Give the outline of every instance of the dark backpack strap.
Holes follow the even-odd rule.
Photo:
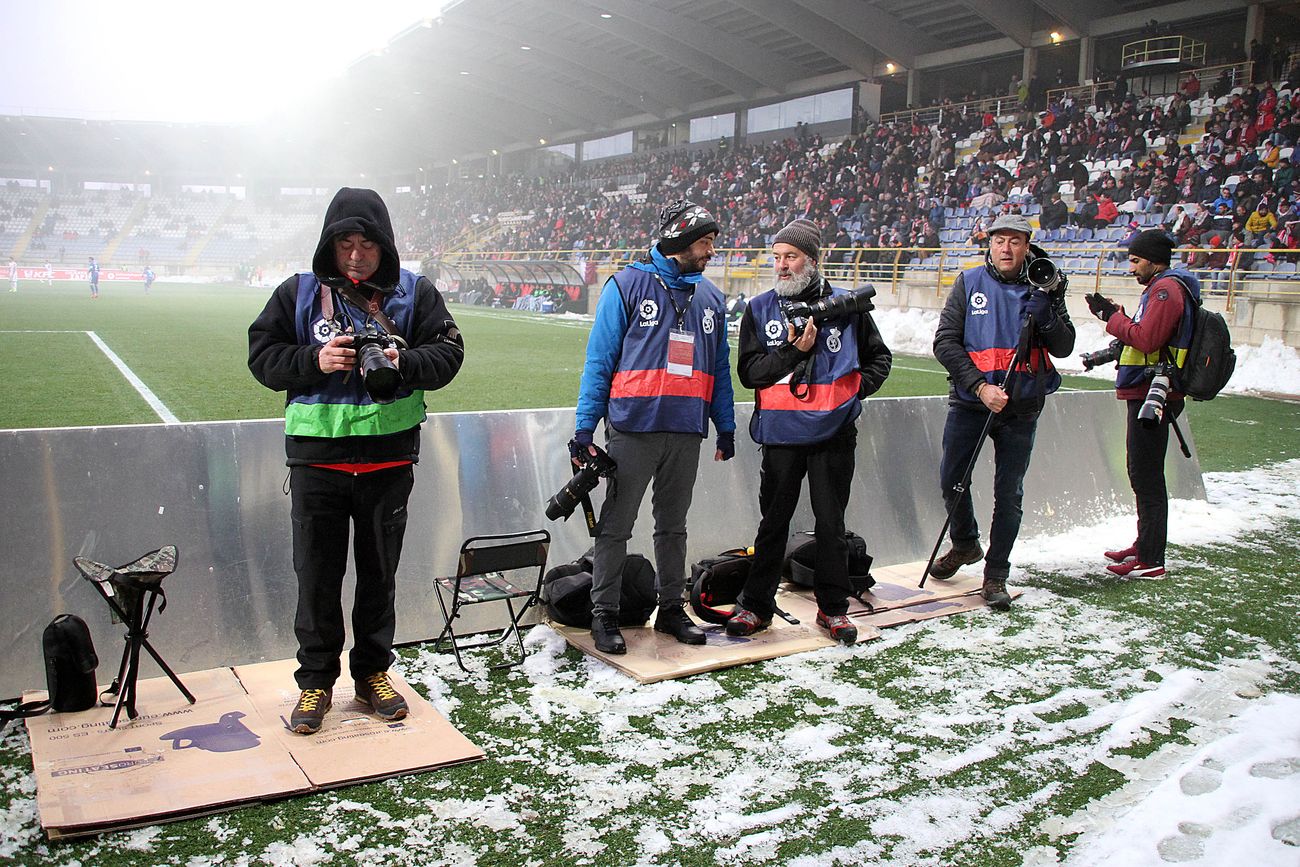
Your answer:
[[[36,716],[46,713],[52,706],[49,699],[18,703],[12,710],[0,710],[0,731],[11,721]]]

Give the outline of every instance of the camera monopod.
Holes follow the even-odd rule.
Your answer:
[[[1017,346],[1003,379],[1002,388],[1010,394],[1014,378],[1022,365],[1028,362],[1033,331],[1033,315],[1027,317],[1017,341]],[[958,499],[969,490],[974,470],[984,443],[989,434],[996,414],[993,410],[989,410],[984,426],[980,434],[974,451],[962,477],[953,487],[953,492],[958,495]],[[945,520],[931,553],[918,586],[924,588],[940,548],[951,524],[953,510],[957,504],[956,498],[946,510]]]

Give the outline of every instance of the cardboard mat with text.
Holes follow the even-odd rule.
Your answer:
[[[109,729],[112,707],[99,707],[77,713],[57,713],[27,718],[41,825],[51,839],[73,837],[215,813],[244,804],[358,782],[406,774],[483,758],[483,753],[394,674],[392,679],[411,705],[411,715],[399,723],[386,723],[364,714],[354,701],[337,701],[319,734],[308,738],[288,732],[284,719],[298,697],[292,678],[295,662],[288,660],[233,669],[221,668],[180,675],[198,701],[191,706],[166,677],[139,681],[137,703],[140,717]],[[34,691],[23,697],[29,700],[45,695]]]
[[[851,598],[848,615],[857,623],[884,628],[988,607],[981,596],[982,578],[979,565],[962,569],[953,578],[942,580],[931,577],[923,589],[918,586],[927,561],[915,562],[871,569],[877,583],[863,597],[872,610]],[[1021,591],[1009,586],[1007,591],[1013,599],[1021,596]],[[811,590],[806,590],[807,595],[811,598]]]
[[[815,625],[816,605],[810,599],[781,589],[776,603],[800,623],[791,624],[779,617],[774,618],[771,627],[747,638],[728,636],[721,625],[700,624],[707,634],[706,645],[688,645],[677,642],[673,637],[654,631],[651,625],[621,629],[629,649],[622,655],[605,654],[596,650],[589,630],[550,622],[551,626],[574,647],[646,684],[837,645],[826,632]],[[871,625],[859,625],[859,643],[880,637],[879,631]]]

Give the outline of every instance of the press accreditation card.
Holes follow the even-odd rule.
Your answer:
[[[688,377],[693,376],[693,352],[694,338],[692,333],[676,329],[670,332],[669,339],[667,371],[670,375]]]

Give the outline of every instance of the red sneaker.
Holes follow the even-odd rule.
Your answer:
[[[1166,572],[1164,565],[1145,565],[1135,558],[1107,566],[1107,570],[1118,576],[1139,579],[1155,580],[1165,578]]]
[[[827,615],[819,610],[816,617],[817,625],[827,630],[833,639],[845,645],[851,645],[855,643],[858,634],[857,629],[845,615]]]
[[[1108,559],[1116,563],[1122,563],[1137,557],[1137,545],[1135,543],[1124,549],[1120,550],[1109,550],[1104,552],[1104,556]]]

